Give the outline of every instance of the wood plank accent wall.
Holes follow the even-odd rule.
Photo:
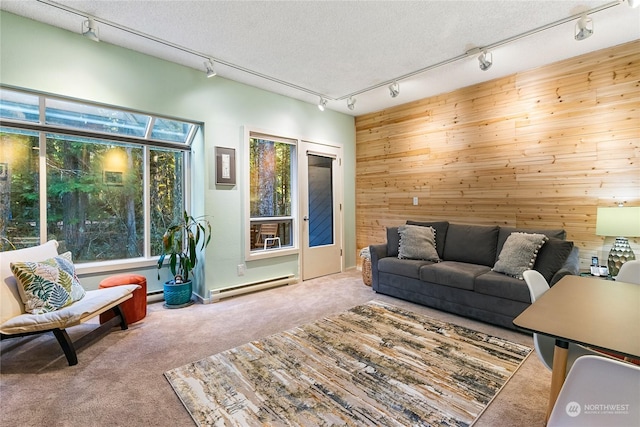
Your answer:
[[[494,224],[527,228],[563,228],[580,249],[582,267],[587,267],[594,255],[606,258],[614,238],[595,235],[597,206],[615,206],[619,201],[628,206],[640,206],[640,40],[632,42],[491,81],[356,118],[356,232],[357,248],[386,241],[386,227],[402,224],[407,220],[447,220],[451,222],[473,224]],[[640,259],[639,238],[629,239],[636,255]],[[419,197],[419,206],[412,206],[413,197]]]

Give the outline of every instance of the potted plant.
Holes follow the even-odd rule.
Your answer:
[[[169,308],[178,308],[193,304],[191,300],[193,286],[190,277],[197,263],[197,251],[202,250],[208,245],[211,239],[211,226],[208,220],[202,217],[198,218],[191,216],[185,211],[181,222],[168,228],[164,234],[162,240],[163,251],[158,260],[158,269],[162,268],[166,257],[169,256],[169,267],[174,279],[164,282],[164,290],[165,306]]]

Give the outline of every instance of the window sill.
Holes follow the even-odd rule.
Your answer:
[[[75,264],[76,273],[80,275],[100,273],[140,268],[148,268],[157,265],[157,259],[149,258],[134,258],[132,259],[95,262],[81,263]]]
[[[251,252],[245,257],[245,261],[249,261],[263,259],[285,256],[292,255],[297,255],[299,252],[299,248],[291,248],[274,249],[270,249],[258,251]]]

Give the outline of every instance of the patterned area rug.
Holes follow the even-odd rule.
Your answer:
[[[473,423],[530,353],[530,348],[449,323],[441,322],[376,300],[334,316],[240,346],[169,371],[164,374],[196,423],[201,426],[429,426],[466,426]]]

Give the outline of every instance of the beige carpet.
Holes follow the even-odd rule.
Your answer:
[[[440,321],[378,301],[372,301],[341,313],[231,349],[164,373],[198,426],[254,426],[272,425],[331,426],[336,425],[357,426],[468,426],[473,422],[530,353],[530,348],[460,326]]]
[[[353,271],[204,305],[198,304],[179,310],[163,309],[161,301],[149,305],[148,316],[125,331],[116,330],[79,352],[79,365],[69,367],[53,335],[7,340],[0,342],[0,426],[194,426],[193,421],[164,377],[164,372],[223,351],[341,312],[374,299],[390,303],[421,314],[532,347],[531,336],[491,326],[378,294],[363,284],[359,272]],[[543,426],[551,373],[532,354],[482,414],[474,426]]]

